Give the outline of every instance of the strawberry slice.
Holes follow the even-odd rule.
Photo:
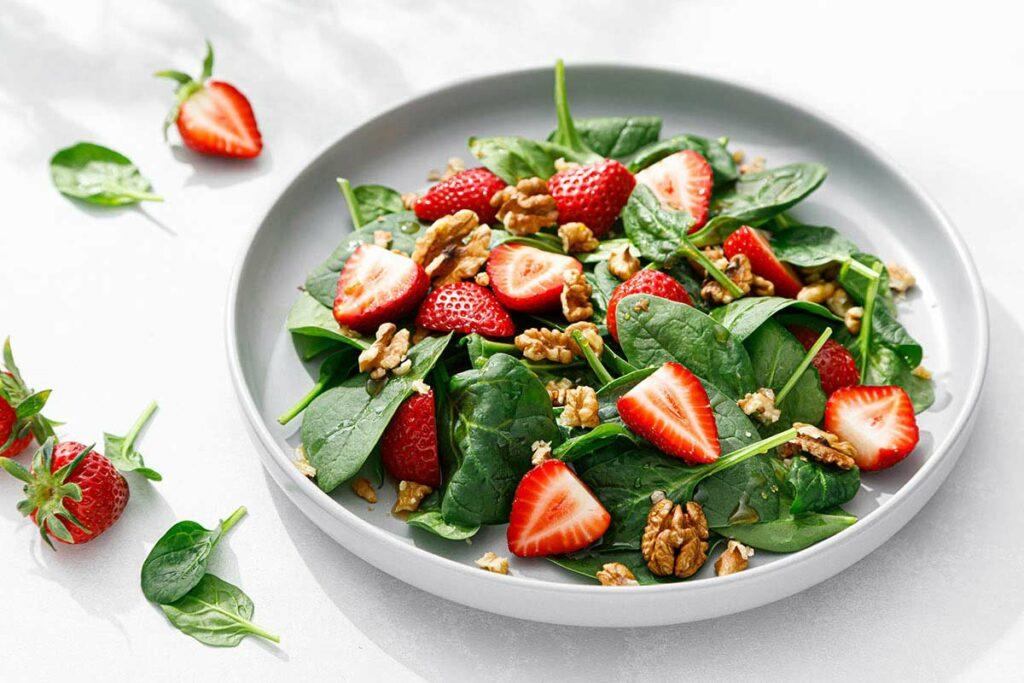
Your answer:
[[[839,389],[827,401],[825,413],[825,429],[853,445],[857,450],[856,463],[863,470],[877,470],[890,467],[904,458],[915,448],[919,440],[919,432],[911,400],[904,390],[897,386],[855,386]]]
[[[562,554],[582,549],[600,538],[610,526],[611,517],[595,496],[564,462],[557,460],[548,460],[528,472],[519,483],[514,496],[507,533],[509,551],[520,557],[532,557]]]
[[[799,278],[790,266],[781,262],[776,256],[769,243],[760,232],[748,226],[743,226],[728,236],[723,245],[725,255],[729,258],[741,253],[747,256],[751,263],[754,273],[772,282],[777,296],[795,298],[803,286]]]
[[[627,280],[616,286],[608,303],[606,323],[609,333],[618,342],[616,312],[619,301],[630,294],[648,294],[692,306],[692,301],[688,293],[682,285],[675,279],[663,272],[650,269],[644,269],[639,271]]]
[[[415,321],[416,326],[436,331],[449,332],[476,333],[491,337],[507,337],[515,334],[515,326],[509,314],[502,306],[498,299],[487,289],[473,282],[465,281],[446,285],[434,290],[421,305]]]
[[[476,213],[481,223],[489,223],[495,219],[497,208],[491,206],[490,199],[507,184],[487,168],[479,167],[462,171],[430,188],[414,205],[414,211],[419,219],[433,221],[462,210],[470,210]]]
[[[812,360],[812,365],[817,369],[825,395],[831,395],[840,388],[860,384],[860,375],[853,357],[849,350],[841,344],[829,338]],[[819,333],[807,328],[793,325],[788,328],[806,350],[810,349],[818,339]]]
[[[670,155],[637,173],[636,180],[650,188],[664,207],[675,210],[687,211],[695,221],[689,232],[697,231],[707,220],[712,192],[713,178],[712,169],[704,157],[694,150],[684,150]]]
[[[486,268],[491,287],[500,302],[509,309],[524,312],[542,312],[558,308],[564,283],[563,272],[572,269],[583,273],[583,265],[573,257],[546,251],[519,243],[505,243],[495,248],[490,254]]]
[[[720,447],[714,415],[707,393],[697,377],[679,363],[668,362],[620,398],[616,405],[623,421],[630,430],[652,442],[659,449],[690,464],[712,463],[720,456]]]
[[[548,180],[548,189],[557,206],[560,224],[576,222],[584,223],[599,238],[609,232],[629,198],[637,180],[619,161],[605,160],[597,163],[569,168],[554,175]]]
[[[382,461],[387,472],[396,479],[416,482],[436,488],[440,486],[441,476],[435,417],[435,402],[433,390],[425,394],[414,394],[399,407],[382,436],[380,450]]]
[[[349,257],[340,273],[333,311],[337,323],[367,334],[373,334],[381,323],[393,321],[411,313],[427,293],[430,281],[424,269],[409,258],[372,244],[363,244]]]

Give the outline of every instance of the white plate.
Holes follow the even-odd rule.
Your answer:
[[[417,98],[379,116],[341,138],[310,163],[284,191],[252,236],[232,280],[227,311],[228,356],[235,387],[264,464],[289,498],[325,532],[366,561],[415,586],[460,603],[506,615],[554,623],[596,626],[656,625],[704,619],[751,608],[794,594],[843,570],[883,543],[918,511],[946,477],[966,442],[984,375],[988,345],[987,315],[978,277],[962,239],[936,205],[884,157],[853,134],[795,104],[721,80],[661,70],[612,66],[570,67],[569,93],[575,116],[647,114],[664,117],[663,136],[686,132],[731,138],[731,148],[766,157],[770,166],[799,161],[818,161],[829,167],[829,179],[793,213],[806,223],[835,226],[865,250],[910,267],[920,286],[900,307],[901,320],[925,348],[925,363],[935,374],[937,401],[919,420],[923,438],[915,453],[891,470],[863,475],[864,487],[847,508],[861,518],[854,526],[804,551],[788,555],[757,554],[750,570],[729,577],[715,578],[709,568],[689,582],[615,590],[587,584],[541,560],[513,560],[510,577],[478,570],[471,561],[490,549],[507,556],[503,527],[487,529],[469,543],[444,541],[409,527],[389,514],[393,494],[387,486],[373,509],[343,486],[328,496],[292,467],[299,420],[284,429],[274,419],[311,387],[310,371],[297,358],[283,321],[307,272],[328,255],[348,228],[347,214],[334,180],[341,174],[357,183],[380,183],[406,191],[424,187],[426,170],[442,166],[450,155],[471,159],[464,144],[470,135],[519,134],[542,139],[554,126],[551,71],[531,70],[467,81]]]

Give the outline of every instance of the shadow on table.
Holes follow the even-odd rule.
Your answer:
[[[273,169],[273,158],[268,148],[264,148],[260,155],[254,159],[235,159],[202,155],[181,145],[175,144],[170,147],[172,155],[178,161],[192,167],[192,173],[184,182],[185,186],[200,186],[216,189],[226,187],[264,175]]]

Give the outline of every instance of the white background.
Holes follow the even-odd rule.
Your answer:
[[[795,2],[450,2],[123,2],[4,0],[0,10],[0,333],[12,334],[21,369],[37,388],[55,388],[48,414],[68,421],[63,434],[85,442],[101,440],[103,429],[123,433],[151,398],[162,407],[141,445],[149,463],[166,477],[154,486],[132,477],[132,497],[122,521],[92,544],[50,552],[14,509],[20,485],[0,478],[0,680],[41,680],[72,673],[79,680],[281,679],[632,678],[1018,678],[1024,665],[1024,557],[1020,537],[1024,489],[1020,285],[1024,222],[1024,49],[1020,38],[1021,12],[1005,3]],[[314,154],[354,124],[407,97],[465,77],[551,63],[555,57],[668,66],[728,77],[805,103],[872,139],[936,197],[969,241],[988,293],[993,337],[989,377],[974,438],[947,482],[920,514],[880,550],[823,585],[753,612],[695,624],[655,629],[584,630],[527,623],[470,610],[405,586],[337,546],[293,508],[259,466],[234,400],[225,360],[223,310],[230,271],[251,230],[277,194]],[[284,636],[280,649],[250,639],[235,650],[208,649],[172,629],[138,589],[138,570],[152,542],[178,518],[213,523],[243,503],[251,513],[220,550],[213,569],[254,598],[257,622]],[[149,76],[159,68],[197,70],[207,35],[218,48],[216,74],[245,90],[254,105],[267,147],[254,165],[204,159],[163,143],[159,131],[173,85]],[[168,201],[139,210],[93,210],[60,197],[48,183],[47,159],[56,149],[80,140],[98,141],[130,155]]]

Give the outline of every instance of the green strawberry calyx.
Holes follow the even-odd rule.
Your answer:
[[[0,446],[0,454],[15,442],[31,433],[39,444],[55,436],[54,427],[62,424],[45,418],[41,413],[51,393],[49,389],[37,392],[27,386],[14,360],[9,336],[3,345],[3,367],[0,373],[0,398],[7,402],[15,412],[16,419],[6,440]]]
[[[171,79],[179,84],[175,91],[175,102],[165,118],[163,126],[163,135],[166,142],[169,127],[177,122],[178,117],[182,104],[195,93],[203,88],[206,82],[212,75],[214,60],[214,55],[212,45],[209,40],[206,40],[207,51],[202,64],[202,69],[198,78],[194,78],[188,74],[177,70],[165,70],[154,73],[154,77]]]

